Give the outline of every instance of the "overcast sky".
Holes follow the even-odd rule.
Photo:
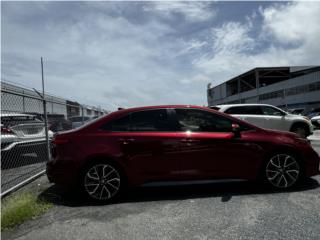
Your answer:
[[[160,104],[192,104],[205,105],[207,84],[217,85],[237,75],[256,67],[299,65],[320,65],[320,2],[161,2],[1,2],[1,9],[1,69],[2,79],[26,85],[32,87],[41,88],[40,63],[41,55],[45,60],[46,91],[87,104],[98,105],[111,110],[119,106],[127,107]]]

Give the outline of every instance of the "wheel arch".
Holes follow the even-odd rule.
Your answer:
[[[297,127],[302,126],[306,128],[307,132],[306,134],[309,135],[311,134],[311,130],[309,125],[305,122],[301,121],[296,121],[292,123],[290,128],[289,131],[292,132],[293,132],[293,130]]]
[[[266,165],[271,157],[277,154],[286,153],[290,154],[294,156],[298,162],[301,168],[301,172],[303,177],[305,174],[305,162],[301,154],[294,148],[290,146],[280,146],[265,154],[261,163],[260,166],[257,178],[260,179],[262,178],[264,173],[264,169]]]
[[[127,185],[128,177],[128,176],[124,165],[120,163],[117,159],[112,156],[104,154],[96,154],[87,157],[84,162],[80,168],[78,179],[78,182],[80,182],[85,173],[86,169],[88,169],[88,167],[95,163],[109,163],[113,165],[119,169],[120,173],[124,179]]]

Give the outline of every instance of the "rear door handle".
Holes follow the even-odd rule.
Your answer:
[[[131,138],[126,139],[122,138],[118,139],[118,141],[124,145],[127,145],[135,141],[135,139]]]

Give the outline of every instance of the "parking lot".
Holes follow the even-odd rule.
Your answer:
[[[27,222],[14,231],[2,233],[3,239],[111,239],[319,239],[320,233],[320,190],[319,186],[320,176],[315,176],[291,191],[275,192],[253,182],[239,181],[195,183],[190,184],[166,186],[150,186],[131,190],[120,202],[107,205],[99,205],[81,200],[77,194],[64,192],[53,185],[49,184],[44,176],[32,184],[35,189],[42,187],[40,196],[54,203],[55,207],[49,212],[37,219]],[[320,154],[320,143],[314,142],[314,147]]]

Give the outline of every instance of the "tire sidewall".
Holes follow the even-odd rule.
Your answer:
[[[290,152],[278,152],[271,154],[267,157],[265,162],[264,163],[262,168],[261,169],[260,178],[264,184],[266,186],[272,189],[281,190],[285,191],[285,190],[294,188],[295,187],[301,182],[301,179],[303,179],[304,175],[303,173],[304,171],[303,165],[298,157],[294,154]],[[299,174],[297,179],[291,186],[282,188],[283,187],[278,187],[274,185],[268,180],[266,172],[268,164],[271,160],[271,159],[277,155],[281,155],[282,154],[289,155],[293,158],[294,158],[297,163],[299,167]]]
[[[122,196],[124,191],[126,187],[126,183],[125,178],[123,172],[119,166],[110,161],[96,160],[87,164],[84,168],[80,177],[79,182],[79,187],[81,191],[81,192],[85,197],[87,200],[98,203],[112,203],[118,200]],[[120,186],[116,194],[110,198],[108,199],[97,199],[92,197],[87,191],[85,185],[85,179],[86,175],[91,168],[97,165],[102,165],[100,164],[105,164],[109,165],[113,168],[119,173],[120,181]]]

